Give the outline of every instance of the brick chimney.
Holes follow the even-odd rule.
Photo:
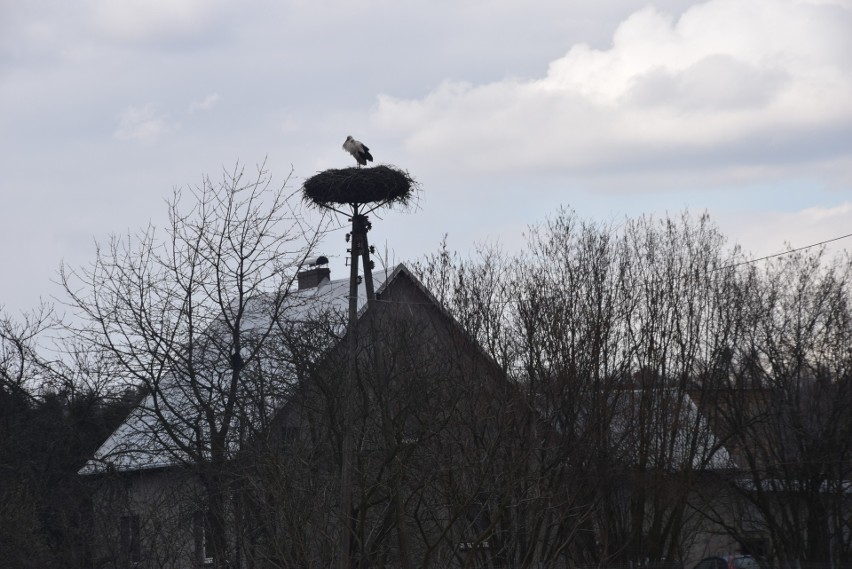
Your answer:
[[[307,263],[309,268],[299,271],[297,275],[298,286],[298,290],[302,290],[316,287],[324,280],[330,279],[330,269],[326,266],[329,260],[324,255],[317,258]]]

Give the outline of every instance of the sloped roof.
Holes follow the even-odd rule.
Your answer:
[[[94,474],[110,471],[137,471],[169,467],[184,463],[188,460],[186,453],[177,448],[172,439],[164,431],[160,417],[166,418],[172,428],[188,430],[199,426],[187,422],[184,418],[195,416],[199,413],[194,406],[190,387],[174,378],[173,381],[161,383],[159,401],[156,394],[150,394],[130,413],[126,419],[98,449],[92,458],[79,471],[80,475]],[[289,292],[284,315],[289,322],[305,322],[318,315],[330,313],[338,315],[339,331],[341,337],[345,330],[349,301],[349,278],[333,280],[323,280],[317,287]],[[392,272],[377,271],[372,274],[375,290],[378,295],[401,274],[405,274],[422,289],[422,285],[403,264],[395,266]],[[359,317],[364,313],[367,301],[365,284],[362,280],[358,287],[358,299]],[[280,399],[269,403],[279,406],[284,403]],[[232,452],[239,449],[235,441],[232,445]],[[164,406],[160,400],[168,400]]]
[[[734,467],[730,453],[722,444],[689,394],[672,389],[656,389],[652,390],[629,390],[624,393],[628,396],[620,398],[616,411],[614,427],[622,456],[635,463],[639,462],[641,454],[658,459],[655,467],[671,470],[724,470]],[[653,423],[643,431],[636,428],[638,413],[645,413],[645,420]],[[649,402],[643,410],[639,408],[639,399],[644,397]]]
[[[569,418],[564,425],[559,409],[559,398],[551,394],[539,402],[538,410],[559,434],[568,429],[589,429],[595,420],[605,427],[606,436],[599,442],[608,446],[614,457],[629,465],[644,464],[646,468],[670,471],[703,470],[727,470],[734,466],[731,454],[712,430],[707,420],[689,394],[672,388],[639,389],[635,388],[616,388],[603,395],[596,403],[581,401],[575,410],[579,415]],[[600,405],[597,414],[586,406],[593,404]],[[574,391],[573,396],[582,398],[589,395]]]

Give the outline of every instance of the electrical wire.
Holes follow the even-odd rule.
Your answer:
[[[852,233],[840,236],[809,245],[804,246],[786,251],[748,260],[714,269],[714,271],[732,268],[765,260],[782,256],[809,249],[851,237],[852,237]]]
[[[852,233],[843,235],[808,245],[769,255],[715,268],[708,272],[714,272],[722,270],[729,269],[787,255],[816,247],[837,241],[852,237]],[[394,301],[377,298],[376,301],[381,303],[394,304],[427,305],[432,303],[421,302],[399,301]],[[495,304],[511,304],[521,302],[525,299],[514,298],[495,302]]]

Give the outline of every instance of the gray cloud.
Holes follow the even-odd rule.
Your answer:
[[[704,57],[681,71],[671,71],[664,68],[658,68],[636,76],[626,96],[629,101],[640,106],[667,107],[689,111],[718,111],[760,109],[766,107],[780,94],[781,90],[791,79],[790,73],[782,70],[764,69],[736,59],[729,55],[715,54]]]
[[[407,168],[425,187],[416,215],[387,215],[370,235],[379,246],[386,240],[399,261],[432,250],[445,232],[459,248],[481,238],[517,244],[525,224],[538,221],[560,203],[576,206],[582,215],[607,217],[688,207],[733,216],[752,207],[769,217],[773,209],[792,215],[811,207],[836,208],[850,189],[850,82],[852,75],[850,2],[788,2],[784,0],[657,0],[651,10],[644,0],[586,2],[490,0],[417,2],[410,0],[227,1],[223,0],[43,0],[0,3],[0,157],[5,208],[0,208],[0,238],[15,245],[0,252],[0,263],[21,271],[0,285],[0,304],[23,309],[56,290],[48,284],[62,258],[76,266],[92,259],[92,240],[164,220],[163,200],[175,186],[187,186],[239,161],[251,167],[264,159],[279,182],[294,168],[291,188],[318,170],[350,163],[339,145],[350,132],[370,144],[377,161]],[[341,235],[331,237],[324,252],[341,263],[346,249]]]

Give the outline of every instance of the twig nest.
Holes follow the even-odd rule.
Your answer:
[[[375,167],[361,168],[329,169],[318,173],[306,180],[303,185],[303,198],[308,202],[321,207],[329,207],[335,204],[343,204],[381,202],[407,206],[418,184],[408,173],[390,166],[380,165]]]

